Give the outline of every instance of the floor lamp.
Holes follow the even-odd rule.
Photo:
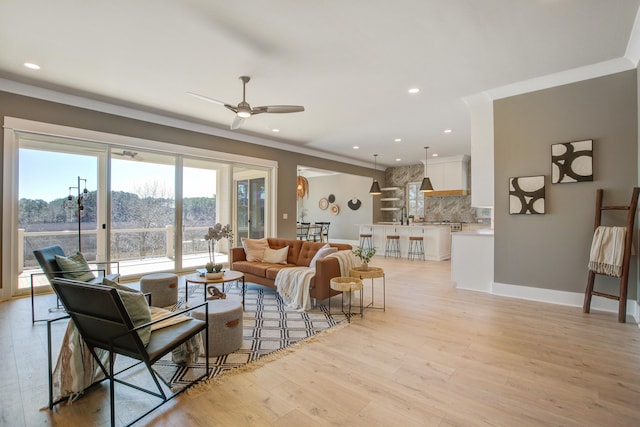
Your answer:
[[[65,207],[70,209],[75,208],[77,217],[78,227],[78,252],[81,252],[81,217],[83,213],[84,209],[84,202],[88,199],[89,195],[88,189],[86,187],[87,183],[87,179],[84,179],[78,176],[77,181],[77,186],[69,186],[69,194],[65,203]],[[73,190],[77,190],[77,194],[74,201]],[[81,187],[81,183],[84,183],[84,187],[85,188]]]

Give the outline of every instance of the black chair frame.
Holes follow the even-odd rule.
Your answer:
[[[132,425],[197,382],[209,375],[208,302],[171,314],[161,319],[135,327],[116,289],[112,287],[99,284],[91,284],[65,279],[55,278],[51,284],[69,315],[61,318],[70,317],[105,377],[91,384],[88,389],[108,378],[110,390],[110,408],[111,426],[115,426],[115,383],[125,385],[161,399],[160,403],[126,425]],[[192,337],[204,331],[205,343],[205,372],[188,385],[175,392],[167,393],[160,383],[160,379],[170,390],[170,385],[154,371],[152,365]],[[145,346],[136,331],[175,316],[181,315],[203,306],[205,307],[205,320],[191,319],[153,331],[152,330],[149,344]],[[139,386],[115,377],[122,373],[143,363],[155,384],[157,391]],[[50,324],[60,318],[48,321],[49,381],[49,409],[64,399],[53,402]],[[139,361],[116,372],[114,366],[116,353]],[[95,349],[107,350],[110,366],[104,367]]]
[[[38,319],[35,318],[35,304],[34,279],[39,276],[45,276],[50,283],[55,278],[63,278],[65,273],[91,272],[95,273],[99,276],[96,280],[106,277],[112,280],[119,280],[119,261],[92,261],[87,263],[97,267],[93,269],[74,271],[65,271],[59,270],[55,259],[55,255],[65,256],[63,249],[58,245],[54,245],[48,247],[36,249],[33,252],[43,272],[30,274],[31,311],[32,324],[42,321],[46,321],[46,318]],[[63,310],[57,298],[55,307],[49,309],[50,312]],[[117,272],[114,274],[108,274],[108,270],[112,268],[114,265]]]

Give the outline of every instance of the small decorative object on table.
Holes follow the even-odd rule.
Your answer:
[[[224,273],[222,270],[223,266],[222,264],[213,264],[212,262],[208,262],[205,267],[206,269],[206,275],[205,275],[207,279],[219,279],[223,277]]]
[[[375,247],[368,249],[364,248],[360,246],[352,250],[353,254],[360,259],[362,263],[359,269],[366,270],[368,269],[368,263],[375,254],[377,249]]]
[[[215,263],[215,246],[218,241],[223,238],[227,238],[231,242],[233,236],[231,226],[228,224],[224,226],[220,223],[216,223],[214,227],[209,227],[207,234],[204,235],[204,238],[207,243],[210,259],[206,266],[206,279],[221,279],[225,273],[221,271],[224,265]]]

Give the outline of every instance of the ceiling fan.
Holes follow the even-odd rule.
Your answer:
[[[191,92],[186,92],[190,95],[216,104],[221,105],[234,112],[237,115],[231,125],[231,129],[234,130],[240,128],[246,118],[250,117],[253,115],[264,113],[291,113],[304,111],[304,107],[295,105],[273,105],[261,106],[253,108],[246,101],[246,84],[250,81],[250,77],[246,76],[241,76],[239,77],[243,84],[243,100],[236,106],[234,106],[218,100],[202,95]]]
[[[125,157],[129,157],[134,160],[141,161],[144,159],[136,152],[127,150],[121,150],[123,151],[119,152],[112,151],[112,154],[115,155]]]

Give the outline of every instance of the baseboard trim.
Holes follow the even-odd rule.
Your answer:
[[[522,299],[569,306],[582,307],[584,300],[584,293],[579,293],[532,287],[500,283],[494,282],[489,293],[497,295]],[[618,312],[618,306],[617,301],[599,297],[593,297],[590,309],[616,313]],[[637,324],[640,326],[640,307],[637,301],[631,300],[627,300],[627,314],[632,316]]]

